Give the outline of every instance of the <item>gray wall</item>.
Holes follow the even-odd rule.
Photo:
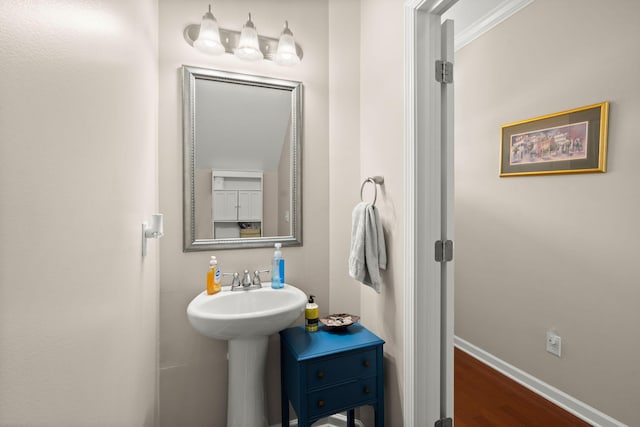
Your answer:
[[[0,426],[153,426],[156,419],[158,276],[158,247],[162,241],[150,241],[148,257],[141,257],[141,224],[157,211],[157,2],[150,0],[119,2],[82,2],[67,0],[40,2],[0,1],[0,95],[0,388]]]
[[[636,53],[640,30],[636,18],[640,13],[640,3],[624,0],[605,2],[594,0],[536,1],[456,54],[456,334],[466,340],[628,425],[640,425],[638,398],[640,343],[637,327],[640,322],[640,272],[637,247],[640,236],[638,184],[640,177],[637,125],[640,114],[640,58]],[[611,101],[607,174],[498,178],[500,125],[603,101]],[[563,338],[563,353],[560,359],[545,352],[545,331],[553,326]]]

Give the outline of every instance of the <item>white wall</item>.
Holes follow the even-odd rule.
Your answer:
[[[361,285],[349,277],[348,266],[351,232],[351,215],[353,207],[359,202],[360,168],[360,31],[360,0],[329,0],[329,20],[330,24],[329,39],[329,106],[330,128],[329,148],[330,224],[330,304],[332,313],[360,313],[360,297]]]
[[[157,241],[151,242],[149,257],[141,258],[141,223],[157,210],[157,6],[154,0],[123,2],[81,2],[66,0],[31,2],[5,0],[0,3],[0,92],[2,100],[0,108],[0,426],[152,426],[155,421],[157,358],[157,296],[158,286]]]
[[[403,13],[402,2],[391,0],[331,0],[329,4],[330,28],[330,142],[330,252],[331,272],[330,289],[331,311],[362,314],[361,322],[384,340],[385,396],[385,418],[388,425],[400,425],[402,421],[403,355],[403,274],[400,267],[403,263],[403,158]],[[351,211],[360,200],[360,187],[365,177],[383,174],[386,183],[378,189],[377,205],[383,225],[388,251],[388,270],[382,274],[383,282],[381,295],[354,280],[348,276],[348,261],[351,232]],[[359,417],[368,425],[373,425],[373,412],[369,406],[360,410]],[[364,200],[373,200],[372,186],[366,185],[364,195]]]
[[[182,183],[179,66],[185,64],[288,78],[304,81],[303,184],[304,247],[285,249],[288,278],[305,291],[319,296],[321,315],[336,312],[361,313],[363,323],[385,340],[385,365],[386,419],[391,424],[401,419],[403,308],[402,252],[403,182],[403,3],[392,0],[331,0],[324,2],[247,2],[217,2],[214,12],[222,28],[235,28],[246,10],[251,10],[260,33],[278,34],[280,16],[286,14],[297,41],[304,49],[304,60],[294,69],[282,69],[268,63],[246,64],[228,56],[210,59],[191,49],[182,39],[181,32],[185,25],[196,22],[203,12],[201,3],[166,1],[160,7],[160,135],[161,207],[172,223],[162,249],[161,318],[161,424],[166,425],[198,425],[224,422],[226,418],[226,344],[198,336],[186,321],[185,309],[190,299],[204,288],[203,278],[210,252],[182,254],[181,227]],[[387,239],[389,262],[381,295],[349,278],[347,264],[351,227],[351,211],[358,201],[361,180],[370,175],[385,175],[385,186],[379,189],[378,203]],[[233,250],[217,254],[224,271],[268,264],[272,250]],[[278,353],[271,350],[268,363],[271,424],[279,420]],[[360,416],[370,424],[372,411],[364,408]],[[271,343],[272,350],[278,342],[275,338]]]
[[[456,334],[487,351],[628,425],[640,425],[638,398],[640,346],[636,325],[640,324],[640,271],[637,247],[640,236],[638,191],[640,146],[637,140],[637,118],[640,114],[639,56],[635,54],[640,33],[636,18],[640,13],[640,3],[622,0],[605,2],[595,0],[537,1],[456,53]],[[608,167],[607,174],[566,175],[498,178],[500,125],[603,101],[610,101]],[[553,326],[563,338],[561,359],[545,352],[545,331]]]
[[[287,18],[297,41],[304,50],[304,60],[294,68],[281,67],[271,62],[248,63],[229,55],[209,57],[191,48],[183,39],[183,30],[189,24],[198,23],[206,9],[206,4],[200,1],[164,0],[160,3],[159,31],[160,125],[159,130],[160,206],[166,215],[165,236],[161,249],[160,340],[160,425],[224,425],[226,418],[227,368],[226,353],[228,344],[198,335],[188,323],[186,308],[190,300],[204,289],[206,270],[211,252],[182,253],[182,175],[181,86],[179,69],[183,64],[304,81],[303,158],[303,247],[283,248],[286,265],[287,281],[318,297],[321,316],[329,313],[329,230],[328,61],[328,1],[301,2],[296,1],[224,0],[213,3],[213,12],[222,28],[239,29],[250,11],[260,34],[278,37]],[[216,251],[222,271],[237,271],[269,268],[273,248],[261,249]],[[271,341],[268,364],[269,422],[274,423],[280,419],[278,338],[274,336]]]
[[[384,185],[379,187],[376,205],[383,224],[387,248],[388,264],[383,276],[381,295],[367,287],[362,287],[360,304],[364,323],[385,341],[385,420],[390,425],[401,425],[402,418],[404,302],[404,283],[403,278],[404,252],[403,222],[404,212],[404,114],[403,86],[404,82],[404,27],[402,2],[395,0],[367,0],[361,2],[360,71],[360,184],[367,176],[384,175]],[[373,195],[369,192],[364,198],[371,200]],[[372,425],[369,419],[366,425]]]

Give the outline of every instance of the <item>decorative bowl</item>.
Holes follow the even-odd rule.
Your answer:
[[[346,313],[338,313],[336,314],[332,314],[325,317],[320,318],[319,321],[326,327],[334,330],[343,329],[359,321],[360,317],[358,315],[354,315]]]

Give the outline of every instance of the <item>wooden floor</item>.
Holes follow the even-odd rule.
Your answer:
[[[456,427],[508,427],[527,426],[537,427],[590,426],[590,425],[515,382],[464,352],[456,348],[454,354],[454,417]]]

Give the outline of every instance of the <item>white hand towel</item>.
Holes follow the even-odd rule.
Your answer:
[[[367,210],[368,203],[361,202],[353,209],[352,216],[352,228],[351,243],[349,261],[349,272],[350,276],[359,281],[364,282],[366,273],[365,254],[365,225],[367,214]]]
[[[352,227],[351,250],[349,258],[349,270],[350,276],[366,285],[371,287],[380,293],[381,278],[380,273],[380,269],[386,269],[386,251],[383,230],[375,207],[368,203],[362,202],[355,207],[352,214]]]

